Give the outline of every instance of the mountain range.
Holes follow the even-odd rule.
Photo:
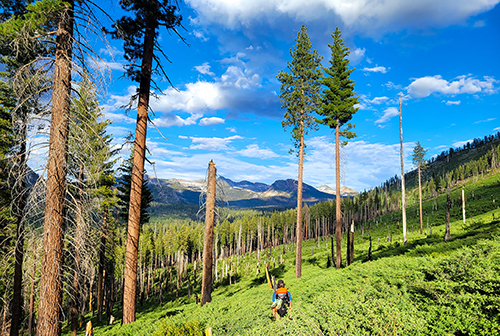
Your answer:
[[[232,207],[243,208],[291,207],[296,206],[297,181],[292,179],[282,180],[278,180],[270,185],[264,183],[245,181],[236,182],[221,176],[217,180],[217,195],[218,199]],[[152,192],[153,196],[155,202],[166,204],[176,204],[180,203],[195,204],[199,204],[200,195],[206,186],[206,182],[202,180],[163,179],[145,175],[148,185]],[[323,185],[317,189],[305,183],[303,185],[303,201],[309,205],[329,200],[335,199],[335,191],[327,185]],[[357,192],[346,187],[341,187],[341,193],[342,197],[354,196]]]

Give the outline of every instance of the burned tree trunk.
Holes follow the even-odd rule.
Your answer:
[[[43,255],[40,288],[39,313],[37,335],[42,336],[61,335],[61,329],[60,322],[63,290],[62,281],[63,251],[63,243],[65,227],[65,209],[64,202],[66,195],[66,182],[70,103],[72,59],[73,27],[74,18],[73,7],[73,0],[67,0],[68,5],[64,10],[59,21],[57,30],[54,75],[54,85],[52,97],[52,107],[46,189],[46,202],[44,222],[43,245]]]
[[[216,166],[212,160],[209,164],[208,180],[207,187],[206,208],[205,229],[205,233],[203,255],[203,268],[202,283],[201,306],[208,302],[211,302],[212,280],[213,247],[214,212],[215,206],[216,180]]]

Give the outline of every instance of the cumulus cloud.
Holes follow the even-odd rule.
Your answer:
[[[446,95],[467,94],[474,94],[483,93],[490,94],[496,91],[495,85],[498,81],[489,76],[484,76],[482,80],[471,77],[466,75],[457,77],[454,81],[448,81],[444,79],[439,75],[427,76],[415,79],[413,81],[407,88],[410,98],[424,98],[434,93]]]
[[[225,129],[232,133],[237,133],[237,131],[235,127],[228,127]]]
[[[399,110],[395,107],[389,107],[383,111],[383,115],[378,119],[374,122],[377,124],[381,124],[386,122],[392,118],[393,117],[399,114]]]
[[[208,62],[206,62],[201,65],[197,66],[194,67],[194,69],[202,74],[211,75],[209,76],[214,76],[216,75],[212,72],[210,70],[211,67]]]
[[[360,62],[365,56],[366,49],[364,48],[356,48],[350,53],[349,58],[352,64],[356,64]]]
[[[204,126],[209,126],[213,125],[220,124],[224,123],[226,121],[222,118],[215,117],[212,117],[208,118],[202,118],[199,123],[199,125]]]
[[[370,68],[366,68],[366,67],[362,69],[362,71],[367,72],[375,72],[386,73],[391,69],[381,66],[377,66]]]
[[[192,145],[188,148],[193,149],[198,149],[211,151],[230,150],[229,144],[235,140],[240,140],[244,138],[240,136],[236,135],[230,137],[222,138],[214,137],[210,138],[206,137],[188,137],[192,141]]]
[[[196,124],[198,119],[199,119],[204,115],[196,113],[193,113],[192,115],[185,119],[181,118],[180,116],[169,114],[165,114],[161,117],[152,120],[153,123],[158,127],[162,127],[183,126],[192,125]]]
[[[252,145],[248,145],[245,149],[236,152],[242,156],[257,158],[266,159],[275,158],[280,156],[271,150],[267,148],[261,148],[256,144],[250,144]]]
[[[197,11],[200,23],[216,23],[232,29],[236,28],[259,29],[263,23],[275,21],[280,18],[285,19],[291,19],[301,23],[316,21],[325,22],[326,25],[338,25],[338,18],[346,26],[371,36],[375,36],[388,32],[398,31],[409,28],[421,29],[428,27],[441,27],[462,22],[468,18],[491,9],[497,4],[499,0],[441,0],[438,7],[433,0],[410,1],[397,0],[309,0],[306,7],[302,0],[292,0],[288,1],[274,0],[237,1],[217,0],[187,0],[188,4]]]

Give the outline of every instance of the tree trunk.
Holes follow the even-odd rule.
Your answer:
[[[354,223],[354,219],[351,223],[350,232],[350,257],[349,264],[352,264],[354,259],[354,236],[355,232]]]
[[[207,187],[206,207],[205,230],[203,257],[203,268],[202,283],[201,306],[208,302],[211,302],[212,280],[213,249],[213,238],[214,216],[216,185],[216,166],[212,160],[209,164],[208,180]]]
[[[400,149],[401,171],[401,177],[402,199],[402,214],[403,236],[403,240],[405,246],[407,243],[407,231],[406,214],[405,191],[404,165],[403,144],[403,138],[402,117],[401,100],[401,96],[399,97],[400,117]]]
[[[418,169],[418,173],[419,191],[419,203],[420,221],[420,233],[422,236],[423,232],[423,219],[422,200],[422,196],[421,177],[421,168],[419,163]]]
[[[335,147],[336,152],[335,156],[336,180],[336,238],[336,267],[337,269],[341,267],[341,202],[340,189],[341,191],[340,182],[340,146],[339,139],[340,127],[340,123],[338,119],[335,131],[336,142]]]
[[[123,310],[123,324],[127,324],[135,321],[136,305],[137,271],[137,260],[139,244],[142,186],[143,181],[146,141],[151,76],[154,48],[155,31],[157,27],[157,22],[156,13],[148,13],[146,20],[146,26],[144,38],[144,45],[139,92],[139,98],[137,114],[136,132],[134,146],[134,153],[131,185],[126,252],[126,259],[124,275],[125,279],[124,285]]]
[[[462,210],[463,220],[463,224],[465,224],[466,220],[465,202],[465,197],[464,190],[462,187]]]
[[[296,239],[297,244],[296,249],[296,266],[295,275],[297,279],[301,277],[302,237],[302,193],[303,161],[303,152],[304,148],[303,131],[303,123],[301,120],[301,135],[299,149],[299,156],[298,179],[297,202],[297,216]]]
[[[26,202],[27,155],[26,154],[27,121],[23,120],[22,128],[20,138],[21,138],[20,151],[19,155],[20,157],[18,171],[18,182],[19,184],[16,191],[16,197],[18,204],[16,209],[17,231],[15,254],[15,260],[14,279],[12,305],[12,311],[10,336],[18,336],[21,322],[22,308],[23,304],[22,287],[22,272],[24,253],[24,218]]]
[[[450,223],[450,212],[451,206],[450,191],[449,182],[448,184],[447,191],[446,210],[446,227],[445,232],[444,241],[447,241],[452,238],[451,237],[450,228],[451,230]]]
[[[108,214],[108,210],[106,206],[103,211],[103,223],[101,235],[99,255],[98,279],[97,286],[97,321],[100,322],[102,321],[103,300],[104,294],[104,277],[105,261],[106,263],[105,256],[106,237]]]
[[[43,255],[40,288],[40,293],[37,335],[42,336],[61,335],[61,329],[60,321],[63,289],[62,278],[63,254],[63,244],[65,225],[65,211],[64,202],[66,194],[66,180],[68,141],[68,131],[70,107],[73,29],[73,0],[67,0],[68,5],[62,14],[58,24],[56,43],[54,78],[54,85],[52,97],[52,107],[46,189],[46,202],[44,222],[43,245]]]
[[[31,336],[32,334],[33,326],[34,314],[35,308],[34,310],[35,300],[35,285],[36,267],[36,263],[34,260],[33,265],[32,275],[31,284],[30,298],[29,309],[28,332],[28,335]]]

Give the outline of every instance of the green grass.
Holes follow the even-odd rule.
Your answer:
[[[95,325],[95,335],[202,335],[205,328],[211,327],[214,335],[500,335],[500,209],[500,192],[499,175],[490,174],[474,185],[470,182],[464,186],[469,194],[467,222],[462,224],[461,209],[453,208],[451,228],[452,239],[444,243],[444,195],[440,196],[438,209],[432,213],[432,200],[427,201],[424,206],[431,218],[432,235],[428,232],[421,235],[415,228],[408,236],[408,245],[399,243],[402,236],[397,225],[400,215],[396,212],[374,220],[369,231],[373,244],[373,261],[364,263],[368,248],[367,237],[356,233],[355,258],[351,266],[339,269],[326,267],[331,248],[330,241],[304,241],[302,277],[296,280],[294,261],[295,249],[293,245],[285,246],[284,263],[279,263],[282,246],[261,255],[261,270],[265,261],[269,262],[272,274],[283,279],[293,296],[292,319],[272,320],[270,307],[272,291],[268,287],[263,272],[255,276],[256,252],[234,261],[240,278],[235,285],[217,285],[212,295],[213,301],[201,307],[194,302],[194,297],[169,298],[169,302],[159,307],[155,298],[138,309],[136,322],[121,327],[119,318],[114,325]],[[410,206],[408,226],[419,223]],[[387,240],[388,232],[392,232],[392,243]],[[451,195],[456,198],[460,192],[460,188]],[[121,316],[121,311],[114,311],[115,316]]]

